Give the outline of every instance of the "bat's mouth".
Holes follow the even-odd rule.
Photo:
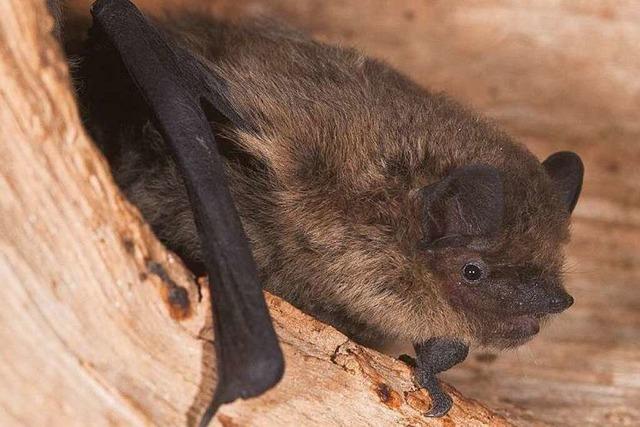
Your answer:
[[[521,315],[512,317],[505,320],[504,325],[503,337],[509,340],[518,341],[530,339],[540,331],[540,322],[544,315],[545,314],[534,314],[532,315]]]
[[[529,341],[540,331],[541,325],[547,315],[543,314],[521,314],[500,318],[489,330],[485,329],[483,338],[484,344],[495,348],[504,349],[517,347]]]
[[[562,291],[549,296],[536,304],[529,303],[530,312],[514,313],[504,319],[499,332],[501,336],[508,340],[512,340],[516,342],[526,341],[535,335],[540,331],[541,323],[551,315],[559,313],[565,310],[573,304],[573,299],[567,292]],[[519,306],[527,306],[527,304],[520,303]]]

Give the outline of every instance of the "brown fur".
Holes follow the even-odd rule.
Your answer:
[[[509,337],[515,314],[503,312],[504,300],[468,288],[458,277],[466,259],[482,259],[504,290],[508,303],[510,288],[527,285],[522,275],[544,279],[546,286],[561,288],[562,245],[568,238],[569,217],[541,164],[532,154],[482,118],[446,97],[425,91],[388,66],[354,51],[317,43],[296,32],[261,23],[236,26],[194,16],[173,18],[161,24],[175,40],[203,58],[209,68],[225,83],[225,98],[247,126],[236,126],[221,118],[216,122],[231,188],[266,288],[365,343],[398,338],[419,342],[434,336],[458,337],[468,343],[503,346],[518,344],[523,336]],[[154,127],[144,119],[136,132],[107,130],[90,121],[91,131],[110,156],[116,178],[130,199],[137,205],[163,241],[191,261],[199,261],[199,245],[191,210],[182,182]],[[465,247],[430,251],[421,248],[423,224],[421,188],[470,163],[492,165],[502,173],[505,198],[505,217],[499,234],[476,239]],[[88,116],[110,113],[85,106]]]

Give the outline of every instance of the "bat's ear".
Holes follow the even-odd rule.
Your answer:
[[[566,151],[555,153],[548,157],[542,164],[547,173],[551,178],[557,191],[560,193],[561,199],[569,212],[572,212],[578,200],[582,186],[584,171],[584,167],[580,157],[575,153]]]
[[[499,231],[502,224],[504,211],[504,198],[501,174],[496,168],[485,165],[471,165],[457,169],[441,180],[422,189],[424,205],[423,227],[424,235],[423,245],[427,248],[437,248],[456,245],[464,245],[474,237],[489,236]]]

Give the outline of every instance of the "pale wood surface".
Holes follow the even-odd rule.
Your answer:
[[[174,256],[163,249],[136,212],[119,194],[108,172],[107,166],[82,130],[60,52],[49,33],[52,24],[40,0],[3,0],[0,4],[0,274],[0,344],[0,426],[193,425],[210,398],[215,379],[214,349],[206,285],[195,280]],[[279,387],[259,398],[223,407],[215,423],[222,426],[251,425],[509,425],[507,420],[453,390],[455,409],[444,419],[430,420],[421,415],[430,406],[427,394],[413,385],[410,369],[399,361],[351,343],[343,335],[305,315],[277,298],[267,297],[286,358],[287,372]],[[163,268],[167,274],[163,279],[151,272]]]

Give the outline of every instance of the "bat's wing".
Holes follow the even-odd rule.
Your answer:
[[[101,31],[117,52],[150,111],[155,124],[167,143],[184,178],[194,212],[202,246],[203,258],[209,274],[216,336],[219,381],[213,402],[202,423],[206,425],[220,404],[258,395],[275,385],[281,379],[284,369],[283,358],[264,299],[249,245],[227,186],[222,161],[217,149],[213,134],[203,108],[208,103],[215,107],[221,102],[220,87],[213,87],[205,69],[193,55],[170,42],[148,21],[129,0],[99,0],[93,5],[94,31]]]

